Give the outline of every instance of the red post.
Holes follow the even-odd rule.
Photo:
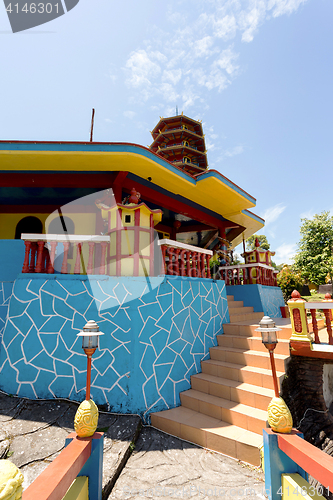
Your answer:
[[[278,381],[277,380],[276,370],[274,356],[273,350],[275,347],[275,343],[273,349],[269,349],[270,359],[272,372],[274,389],[275,395],[277,397],[279,397]]]
[[[185,260],[186,250],[182,249],[180,253],[180,274],[181,276],[185,276]]]
[[[198,251],[196,254],[197,268],[197,277],[201,277],[201,255]]]
[[[203,278],[206,278],[205,260],[205,254],[202,253],[201,256],[201,273]]]
[[[54,272],[54,265],[55,255],[56,251],[57,243],[56,241],[51,241],[50,246],[51,244],[51,251],[48,265],[47,272],[49,274],[53,274]]]
[[[320,344],[320,340],[318,334],[318,326],[316,318],[316,310],[314,309],[310,309],[310,314],[311,312],[313,330],[315,338],[315,342],[316,344]]]
[[[175,255],[175,275],[178,276],[180,275],[179,261],[179,257],[180,249],[178,248],[176,248],[174,253]]]
[[[167,251],[169,259],[168,262],[167,269],[167,273],[168,275],[172,275],[174,274],[173,265],[173,250],[175,250],[171,247],[167,247]]]
[[[43,255],[43,268],[42,272],[45,273],[47,272],[50,260],[50,257],[48,249],[44,244]]]
[[[90,395],[91,377],[91,363],[92,359],[91,356],[88,356],[87,359],[87,372],[86,391],[86,400],[89,401],[90,399]]]
[[[323,311],[325,316],[326,326],[328,334],[329,341],[329,345],[333,345],[333,341],[332,332],[331,322],[329,312],[331,312],[327,309],[324,309]]]
[[[107,242],[101,242],[101,260],[99,274],[105,274],[105,266],[106,256]]]
[[[211,279],[210,264],[210,257],[207,253],[206,257],[206,261],[207,273],[207,278]]]
[[[76,259],[74,269],[74,274],[80,274],[81,266],[81,257],[82,247],[82,243],[76,243],[77,252],[76,253]]]
[[[34,273],[35,271],[35,258],[37,250],[37,243],[33,242],[31,245],[30,259],[29,272],[30,273]]]
[[[95,242],[89,241],[88,243],[89,249],[89,253],[87,269],[87,274],[92,274],[93,266],[93,257]]]
[[[161,246],[162,256],[161,273],[163,275],[167,274],[166,263],[166,249],[167,249],[165,245],[163,245]]]
[[[43,257],[44,241],[38,241],[37,246],[38,246],[37,251],[37,255],[35,272],[37,273],[41,273],[43,268]]]
[[[191,275],[191,253],[190,251],[186,251],[186,273],[189,278]]]
[[[22,273],[28,273],[29,271],[29,259],[30,255],[31,241],[26,241],[24,242],[25,246],[25,254],[24,261],[22,269]]]
[[[68,253],[70,245],[70,242],[65,242],[63,243],[64,247],[63,262],[62,261],[61,273],[63,274],[67,274],[68,270],[67,269]]]

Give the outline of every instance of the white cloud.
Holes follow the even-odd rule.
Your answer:
[[[126,118],[133,119],[136,115],[137,113],[133,111],[124,111],[123,114]]]
[[[315,213],[315,212],[312,208],[306,211],[307,212],[302,212],[300,215],[300,219],[312,219],[314,217]]]
[[[167,22],[167,31],[155,25],[151,26],[151,38],[143,42],[143,46],[132,52],[125,63],[126,83],[132,90],[132,102],[151,100],[151,104],[157,105],[157,100],[164,100],[164,105],[176,99],[178,106],[186,112],[184,108],[191,107],[198,101],[203,105],[207,100],[206,91],[221,91],[227,88],[238,74],[241,64],[239,54],[234,51],[229,41],[238,39],[248,43],[252,41],[257,31],[263,23],[283,15],[290,15],[308,0],[208,0],[204,2],[192,2],[190,11],[185,9],[187,2],[170,0],[165,15]]]
[[[285,243],[277,247],[275,251],[275,255],[273,259],[276,264],[283,264],[281,263],[291,264],[294,257],[297,249],[297,245],[295,244],[287,244]]]
[[[243,146],[242,145],[238,145],[231,149],[224,152],[224,155],[227,157],[232,157],[236,155],[241,154],[244,150]]]
[[[287,207],[281,204],[277,204],[277,205],[271,207],[267,209],[266,210],[262,215],[262,217],[265,221],[265,226],[266,226],[277,220],[278,218],[283,212],[286,208]]]
[[[129,75],[127,81],[129,85],[134,87],[138,87],[142,85],[150,85],[151,81],[150,80],[160,74],[161,70],[160,66],[158,64],[151,60],[146,51],[141,49],[136,51],[132,53],[126,63],[125,68],[129,71]],[[155,53],[151,53],[151,57],[153,57]]]

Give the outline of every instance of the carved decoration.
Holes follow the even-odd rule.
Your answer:
[[[76,432],[79,437],[87,437],[92,436],[95,432],[97,427],[98,421],[98,409],[94,401],[90,399],[89,401],[86,400],[81,403],[76,413],[74,421],[74,428]]]
[[[295,309],[293,309],[294,329],[295,328],[296,333],[301,333],[302,331],[302,325],[300,312],[298,308]]]
[[[20,500],[22,497],[22,490],[23,492],[22,484],[24,479],[23,475],[17,467],[13,463],[8,460],[0,460],[0,496],[1,500]]]
[[[273,397],[267,409],[268,413],[268,422],[273,431],[283,433],[290,433],[293,425],[293,422],[291,414],[284,400],[280,397]]]

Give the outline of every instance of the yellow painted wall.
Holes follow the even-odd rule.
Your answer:
[[[133,255],[134,251],[134,230],[128,230],[126,231],[121,231],[121,254],[124,255]],[[118,238],[119,236],[119,231],[117,236]]]
[[[29,216],[33,216],[38,218],[43,224],[43,229],[45,226],[45,221],[49,214],[31,213],[0,213],[0,226],[1,230],[0,235],[0,239],[15,239],[15,233],[16,227],[19,221],[25,217]]]
[[[149,228],[150,226],[150,214],[145,211],[147,210],[141,210],[140,215],[140,226],[142,227]]]
[[[141,231],[139,235],[139,251],[141,255],[145,256],[149,256],[150,254],[150,233],[143,231]]]
[[[63,500],[89,500],[88,483],[88,477],[82,476],[80,476],[75,479],[65,496],[64,495]]]
[[[121,261],[121,276],[133,276],[134,274],[134,258],[122,258]]]
[[[291,474],[281,474],[282,492],[281,500],[293,500],[291,499],[300,500],[300,499],[307,500],[320,500],[325,498],[320,494],[318,494],[318,490],[316,490],[314,486],[312,486],[303,478],[297,473]]]

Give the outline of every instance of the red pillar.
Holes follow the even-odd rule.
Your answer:
[[[25,246],[25,254],[24,261],[22,269],[22,273],[28,273],[29,271],[29,261],[31,245],[31,241],[26,241],[24,242]]]

